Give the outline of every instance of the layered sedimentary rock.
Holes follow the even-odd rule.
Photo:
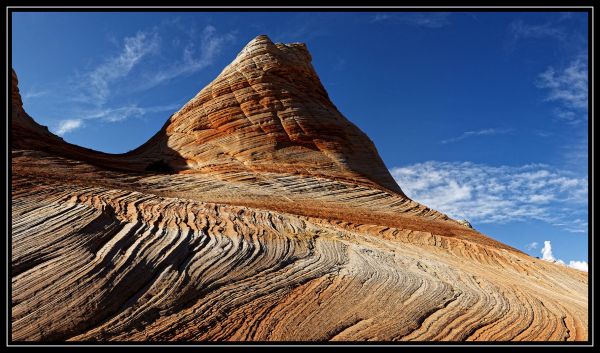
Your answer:
[[[310,62],[311,58],[304,44],[275,44],[262,35],[249,43],[223,72],[171,118],[149,142],[126,154],[111,155],[68,144],[38,125],[24,112],[13,72],[12,113],[12,244],[11,248],[12,334],[13,341],[242,341],[335,341],[480,340],[552,341],[587,340],[587,273],[533,258],[406,197],[394,182],[369,138],[339,113],[329,99]]]
[[[39,148],[50,142],[62,144],[62,139],[49,132],[48,128],[38,124],[24,111],[21,97],[18,86],[18,79],[14,70],[12,70],[11,105],[11,144],[13,148]]]
[[[164,128],[148,143],[132,153],[137,159],[141,156],[158,160],[169,154],[165,146],[176,156],[165,161],[177,170],[187,169],[194,172],[227,173],[243,171],[285,173],[300,175],[318,175],[332,179],[357,180],[385,187],[396,192],[401,192],[386,168],[370,139],[359,129],[342,115],[331,102],[311,63],[311,56],[304,44],[274,44],[267,36],[259,36],[248,44],[231,64],[225,68],[219,76],[169,119]]]

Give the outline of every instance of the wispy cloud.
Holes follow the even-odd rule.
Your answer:
[[[414,13],[406,14],[402,19],[403,22],[412,25],[421,27],[432,28],[439,28],[444,27],[450,24],[449,17],[452,13],[438,12],[436,13]]]
[[[535,130],[534,133],[537,136],[543,138],[547,138],[552,136],[555,135],[551,132],[543,130]]]
[[[141,107],[136,104],[132,104],[124,106],[91,110],[84,113],[85,119],[102,119],[106,121],[113,122],[121,121],[133,116],[142,116],[149,113],[168,111],[173,111],[180,107],[180,105],[174,104],[159,106],[153,106]]]
[[[539,75],[535,83],[537,87],[545,91],[545,101],[550,103],[554,106],[553,111],[558,121],[564,122],[573,129],[567,143],[562,147],[564,164],[578,170],[587,171],[588,159],[588,139],[586,127],[588,120],[588,69],[587,58],[585,54],[581,54],[561,68],[549,67]]]
[[[546,101],[556,102],[560,107],[556,110],[557,116],[569,122],[587,120],[588,92],[588,70],[587,59],[582,54],[569,63],[566,67],[559,69],[553,67],[549,67],[539,75],[536,83],[537,87],[547,90]]]
[[[576,16],[572,13],[557,13],[553,16],[548,15],[546,21],[542,23],[527,23],[521,19],[515,20],[508,25],[506,47],[512,50],[517,42],[524,39],[535,40],[549,40],[555,43],[555,48],[563,52],[564,58],[572,58],[567,65],[559,66],[550,66],[538,75],[535,84],[538,88],[546,90],[547,94],[544,100],[556,103],[555,114],[558,118],[571,123],[578,123],[587,119],[588,82],[587,46],[588,40],[584,28],[585,23],[580,16]]]
[[[143,83],[138,87],[144,90],[151,88],[177,77],[194,73],[212,64],[217,56],[220,54],[226,45],[233,42],[235,37],[232,33],[228,33],[220,35],[214,26],[208,25],[203,30],[199,39],[193,33],[191,38],[195,39],[188,42],[183,49],[182,57],[181,61],[173,64],[162,70],[152,73],[147,74]]]
[[[588,173],[589,150],[588,139],[588,134],[586,130],[582,129],[577,132],[573,136],[569,138],[569,142],[561,148],[562,159],[564,164],[573,170],[576,170],[584,174]]]
[[[22,95],[23,100],[27,101],[27,100],[35,98],[42,97],[50,93],[50,91],[48,90],[29,90],[25,92]]]
[[[530,243],[526,245],[525,244],[525,249],[530,250],[537,249],[538,245],[539,245],[538,242],[534,242]]]
[[[536,41],[554,42],[556,49],[564,54],[569,55],[586,50],[587,46],[587,20],[583,13],[564,12],[562,13],[545,13],[543,22],[537,22],[530,16],[523,15],[521,19],[517,19],[508,24],[504,44],[504,48],[507,53],[512,53],[520,42],[529,43]]]
[[[147,114],[161,112],[173,112],[182,106],[176,104],[157,106],[153,106],[141,107],[136,104],[131,104],[126,106],[114,107],[108,107],[92,108],[88,110],[80,111],[73,114],[84,117],[83,118],[77,119],[65,119],[58,122],[54,131],[57,135],[62,136],[74,130],[85,126],[84,121],[89,120],[100,119],[107,122],[116,122],[123,121],[132,117],[142,117]]]
[[[341,57],[337,57],[332,67],[334,71],[341,71],[345,69],[346,65],[346,61],[345,59]]]
[[[564,40],[567,36],[565,29],[552,22],[548,22],[540,24],[528,24],[521,20],[515,20],[509,24],[508,31],[512,38],[516,41],[522,39],[529,39],[552,38],[560,40]]]
[[[104,63],[93,70],[88,75],[84,83],[92,88],[92,97],[105,102],[111,93],[110,85],[119,81],[128,80],[136,85],[128,85],[132,92],[137,92],[147,90],[167,81],[183,75],[192,74],[211,65],[227,44],[232,43],[236,37],[231,33],[220,34],[214,26],[208,25],[198,32],[193,26],[179,37],[171,38],[170,43],[173,48],[165,48],[166,51],[175,49],[180,52],[180,61],[171,60],[154,62],[149,70],[148,65],[132,78],[130,74],[134,67],[142,62],[143,58],[159,54],[160,44],[163,40],[159,30],[155,28],[147,31],[138,31],[135,36],[123,38],[124,45],[120,53],[115,57],[110,58]],[[184,29],[179,22],[170,23],[182,30]]]
[[[552,20],[542,23],[533,24],[524,22],[524,21],[520,19],[511,22],[508,26],[506,38],[504,42],[504,48],[507,53],[510,53],[514,51],[520,41],[527,40],[554,40],[563,43],[567,41],[569,34],[560,22],[561,21]]]
[[[467,219],[473,223],[503,223],[516,221],[539,220],[578,234],[587,232],[587,177],[578,177],[569,172],[538,164],[526,165],[518,167],[510,166],[494,166],[464,162],[442,162],[430,161],[402,167],[392,168],[391,173],[407,195],[417,201],[443,212],[456,219]]]
[[[60,121],[60,122],[55,132],[56,132],[57,135],[62,136],[65,134],[82,127],[84,126],[83,121],[80,119],[67,119]]]
[[[463,140],[470,137],[479,136],[485,136],[498,135],[510,133],[513,129],[500,129],[490,128],[486,129],[471,131],[467,131],[456,137],[448,139],[442,140],[441,143],[444,144],[456,142]]]
[[[233,33],[220,34],[214,26],[206,25],[199,30],[193,25],[187,25],[179,21],[163,22],[149,29],[141,30],[120,39],[112,37],[111,41],[117,48],[115,52],[99,60],[98,63],[76,73],[65,82],[52,84],[53,88],[46,87],[42,90],[28,92],[26,98],[41,97],[58,102],[70,101],[68,104],[58,105],[54,114],[74,118],[60,119],[55,123],[49,123],[57,135],[64,135],[82,127],[94,125],[85,122],[100,120],[107,122],[118,122],[134,117],[141,117],[153,113],[168,111],[173,112],[181,107],[181,103],[157,105],[139,103],[139,93],[180,76],[192,74],[211,65],[226,46],[234,40]],[[178,55],[180,60],[172,58]]]
[[[553,43],[554,55],[560,54],[561,62],[567,62],[547,66],[541,70],[532,83],[543,92],[543,100],[553,114],[555,122],[561,122],[571,129],[562,130],[559,137],[562,144],[559,148],[562,152],[562,164],[567,168],[578,171],[583,174],[587,174],[588,156],[588,139],[586,125],[588,121],[588,63],[587,56],[588,38],[586,29],[588,21],[580,14],[566,12],[546,16],[547,20],[542,23],[527,23],[522,20],[513,21],[508,27],[507,47],[512,50],[517,42],[524,39],[533,40],[546,40]],[[538,137],[550,137],[546,132],[535,132]]]
[[[571,260],[567,266],[564,261],[560,259],[555,258],[553,254],[552,249],[551,241],[544,241],[544,246],[541,250],[542,258],[543,260],[574,268],[583,271],[588,272],[588,263],[585,261],[581,261]]]
[[[158,52],[160,39],[157,33],[153,31],[146,32],[142,31],[138,31],[136,35],[123,38],[123,46],[119,54],[115,56],[107,58],[106,61],[84,75],[84,77],[80,80],[82,83],[80,88],[86,93],[79,97],[87,102],[101,105],[107,101],[111,93],[111,84],[118,80],[127,76],[136,65],[140,63],[145,56]]]
[[[332,13],[324,13],[313,12],[309,13],[299,13],[293,16],[287,17],[285,25],[274,30],[272,26],[259,23],[251,24],[257,31],[257,33],[262,33],[269,34],[270,38],[275,42],[281,42],[300,41],[309,43],[313,39],[319,37],[327,36],[331,34],[330,24],[334,22],[336,15]]]
[[[377,13],[371,17],[370,22],[374,23],[376,22],[380,22],[388,20],[393,18],[395,17],[391,14],[387,13]]]
[[[441,28],[450,24],[449,18],[452,13],[446,12],[427,12],[423,13],[415,12],[407,12],[405,13],[378,13],[373,15],[370,20],[371,23],[385,22],[388,21],[413,26],[427,28]]]

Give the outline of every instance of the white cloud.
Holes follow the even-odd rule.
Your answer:
[[[575,135],[570,137],[566,145],[562,146],[564,163],[574,169],[587,171],[588,159],[588,138],[586,129],[580,126],[588,123],[588,68],[586,55],[582,54],[572,61],[565,67],[561,69],[557,69],[550,67],[540,74],[536,83],[537,87],[548,91],[544,100],[555,103],[554,114],[559,120],[576,127]]]
[[[175,104],[159,106],[139,107],[136,103],[124,106],[111,108],[103,108],[80,112],[79,114],[84,119],[101,119],[110,122],[116,122],[125,120],[130,117],[141,116],[150,113],[169,111],[174,111],[180,107],[180,105]]]
[[[29,90],[22,95],[23,100],[29,100],[29,99],[41,97],[46,95],[50,92],[47,90],[38,90],[40,91],[33,90]]]
[[[82,83],[77,86],[78,92],[75,99],[81,102],[102,106],[112,98],[115,88],[127,83],[128,93],[137,92],[149,89],[161,83],[182,75],[194,73],[212,64],[227,44],[232,42],[235,38],[233,33],[219,34],[214,26],[207,25],[198,36],[193,28],[184,35],[189,39],[184,42],[183,37],[175,37],[170,39],[173,48],[165,49],[180,52],[181,60],[174,62],[171,58],[167,61],[158,55],[162,39],[157,28],[145,31],[139,31],[134,35],[123,39],[123,44],[118,54],[108,58],[101,64],[77,78]],[[138,70],[137,75],[131,75],[135,67],[140,66],[144,58],[156,57],[157,62],[153,62],[154,70],[148,70],[147,66]]]
[[[544,241],[544,247],[541,249],[542,259],[546,261],[552,262],[556,262],[564,265],[564,261],[557,259],[553,256],[552,250],[551,241]]]
[[[455,219],[467,219],[473,223],[502,223],[517,221],[539,220],[575,233],[587,233],[587,177],[578,177],[571,173],[544,165],[504,166],[491,166],[483,164],[430,161],[402,167],[392,168],[390,172],[406,194],[415,200],[444,213]]]
[[[27,98],[39,97],[47,95],[44,99],[51,99],[59,103],[68,100],[68,104],[55,104],[57,108],[53,115],[76,117],[76,119],[58,119],[55,130],[57,134],[62,135],[86,125],[84,121],[100,120],[108,122],[117,122],[133,117],[139,117],[151,113],[167,111],[174,113],[182,104],[171,104],[150,106],[138,103],[135,94],[179,76],[194,73],[212,64],[227,44],[233,41],[234,37],[231,33],[219,34],[214,26],[208,25],[198,32],[193,25],[186,25],[177,20],[160,24],[150,29],[138,31],[134,34],[120,39],[114,38],[110,41],[118,48],[113,54],[103,58],[98,64],[76,74],[65,82],[54,84],[55,88],[44,87],[44,90],[31,91],[27,93]],[[170,26],[168,41],[163,39],[165,26]],[[173,60],[173,56],[180,58]]]
[[[506,49],[512,50],[517,42],[524,39],[539,40],[547,40],[552,43],[555,54],[562,53],[565,59],[571,59],[564,64],[549,66],[539,73],[534,83],[537,87],[545,91],[544,99],[549,105],[557,120],[577,128],[577,131],[562,131],[560,140],[564,141],[563,136],[568,138],[560,148],[564,150],[562,154],[562,163],[571,169],[586,173],[588,161],[587,135],[583,136],[581,132],[588,130],[584,126],[588,121],[588,36],[584,28],[588,26],[584,18],[573,13],[565,12],[546,16],[546,22],[535,24],[526,23],[522,20],[513,21],[508,27],[508,35],[505,43]],[[536,133],[541,137],[550,137],[545,133]]]
[[[370,23],[371,22],[379,22],[387,20],[393,17],[392,15],[385,13],[378,13],[371,17]]]
[[[586,50],[588,43],[588,37],[586,29],[587,25],[586,17],[565,12],[559,13],[548,14],[544,16],[544,22],[533,23],[528,21],[534,19],[530,18],[525,21],[522,19],[513,20],[507,27],[507,33],[504,45],[505,49],[509,52],[515,49],[516,45],[519,41],[544,41],[553,46],[554,54],[557,54],[556,50],[570,55],[574,52],[578,52]]]
[[[429,12],[427,13],[406,13],[402,14],[401,19],[403,23],[420,27],[433,28],[440,28],[450,24],[448,17],[452,14],[451,13],[445,12]]]
[[[117,80],[127,76],[136,65],[139,64],[143,57],[158,52],[160,38],[156,32],[150,32],[138,31],[136,35],[131,37],[125,37],[123,40],[123,47],[118,55],[108,58],[105,62],[94,69],[85,76],[82,87],[87,94],[82,98],[89,101],[100,105],[107,101],[111,93],[111,84]]]
[[[467,138],[475,136],[488,136],[495,135],[506,134],[512,131],[512,129],[500,129],[488,128],[490,129],[485,129],[473,131],[467,131],[456,137],[440,141],[444,144],[461,141]]]
[[[579,170],[583,173],[588,174],[588,159],[590,146],[588,146],[588,134],[586,130],[581,129],[574,136],[569,138],[570,142],[562,147],[562,154],[564,163],[574,170]]]
[[[344,58],[338,57],[335,59],[335,63],[334,63],[332,68],[336,71],[340,71],[344,69],[346,66],[346,61]]]
[[[56,132],[57,135],[61,136],[67,133],[79,128],[83,126],[83,121],[80,119],[66,119],[68,120],[64,120],[60,121],[58,126],[55,132]]]
[[[218,34],[215,27],[208,25],[202,31],[200,38],[196,38],[196,35],[191,35],[192,39],[184,47],[181,61],[175,63],[160,71],[149,74],[140,86],[140,88],[145,90],[182,75],[186,75],[194,73],[212,64],[216,58],[222,51],[225,45],[232,42],[235,38],[232,33],[222,34]]]
[[[539,75],[537,85],[538,87],[548,89],[547,101],[556,101],[564,107],[557,110],[557,115],[565,120],[582,119],[587,118],[588,95],[588,70],[587,59],[582,55],[569,63],[567,67],[557,70],[553,67],[549,67]]]
[[[416,27],[431,28],[441,28],[450,24],[449,18],[452,13],[446,12],[406,12],[404,13],[396,13],[392,14],[386,13],[378,13],[371,17],[370,22],[372,23],[388,21],[392,21]]]
[[[542,24],[527,24],[520,20],[516,20],[511,23],[508,28],[509,34],[515,42],[516,41],[522,39],[529,39],[552,38],[562,40],[566,39],[566,33],[563,28],[559,27],[555,24],[550,22]]]
[[[569,37],[569,33],[565,29],[560,23],[552,20],[541,24],[534,24],[526,23],[522,20],[519,19],[512,22],[508,25],[506,39],[504,43],[504,49],[511,53],[515,48],[518,42],[524,40],[542,40],[547,39],[559,41],[561,43],[566,43]]]
[[[588,272],[588,263],[585,261],[577,261],[571,260],[568,266],[582,271]]]
[[[533,242],[531,243],[526,245],[525,248],[525,249],[530,250],[537,249],[537,248],[539,244],[537,242]]]
[[[554,134],[552,132],[541,130],[536,130],[535,129],[534,134],[539,137],[544,138],[552,137]]]
[[[571,260],[567,266],[564,261],[560,259],[555,258],[553,254],[552,249],[551,241],[544,241],[544,246],[541,250],[542,258],[543,260],[555,263],[573,268],[583,271],[588,272],[588,265],[586,261],[581,261]]]

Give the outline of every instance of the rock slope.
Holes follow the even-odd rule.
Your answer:
[[[310,62],[311,57],[304,44],[275,44],[261,35],[249,43],[223,72],[171,118],[149,142],[126,154],[111,155],[68,144],[33,121],[23,110],[14,72],[12,98],[12,220],[11,269],[12,310],[11,333],[13,341],[421,341],[566,341],[587,340],[588,274],[527,256],[406,197],[395,183],[368,137],[339,113],[329,99]]]
[[[304,44],[275,44],[265,36],[259,36],[246,45],[233,62],[223,70],[219,76],[169,119],[164,128],[148,143],[132,153],[135,157],[165,158],[165,146],[177,156],[166,160],[174,169],[228,174],[235,172],[249,171],[257,173],[290,173],[296,175],[317,175],[331,179],[356,180],[385,187],[397,193],[401,191],[387,170],[370,139],[352,123],[342,116],[330,100],[311,63],[311,56]]]

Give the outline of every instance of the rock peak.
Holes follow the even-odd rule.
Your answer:
[[[21,109],[22,107],[22,99],[19,91],[18,84],[18,80],[17,75],[13,67],[12,70],[12,93],[11,97],[12,97],[11,105],[12,103],[13,113],[15,109]]]
[[[277,60],[270,62],[282,65],[305,65],[313,61],[305,43],[291,43],[287,44],[281,43],[275,43],[266,35],[259,35],[246,44],[242,50],[236,55],[236,60],[228,66],[236,65],[240,61],[253,57],[259,57],[268,54],[275,57]]]
[[[176,170],[191,172],[224,172],[243,171],[301,174],[373,184],[401,194],[402,192],[386,168],[371,140],[362,131],[343,116],[331,101],[311,62],[311,56],[305,43],[274,43],[265,35],[260,35],[249,42],[215,80],[203,89],[179,111],[173,115],[163,130],[165,145],[180,156],[177,162],[168,162]],[[164,152],[147,144],[133,153],[155,154],[154,159],[165,159],[158,155]]]
[[[273,42],[266,34],[262,34],[257,36],[247,44],[249,45],[256,42],[261,43],[269,43],[273,44]]]
[[[115,159],[110,156],[67,144],[31,119],[22,109],[16,75],[13,70],[13,137],[19,147],[47,149],[49,144],[59,153],[78,159],[84,159],[99,165],[118,165],[130,170],[148,170],[161,165],[161,169],[182,173],[205,173],[218,175],[249,174],[259,177],[265,173],[319,177],[377,187],[405,196],[388,171],[371,140],[361,130],[342,115],[331,101],[311,62],[311,56],[305,43],[274,43],[265,35],[260,35],[248,43],[231,63],[215,79],[169,119],[160,131],[142,146]]]
[[[19,83],[17,75],[13,67],[12,70],[11,103],[11,144],[13,148],[19,147],[22,148],[33,148],[37,146],[45,146],[45,142],[49,139],[61,140],[58,137],[50,133],[47,127],[39,124],[32,119],[25,111],[23,107],[22,97],[21,97],[18,84]]]
[[[254,53],[255,51],[275,46],[275,45],[267,35],[259,35],[247,43],[237,55],[238,57]]]

